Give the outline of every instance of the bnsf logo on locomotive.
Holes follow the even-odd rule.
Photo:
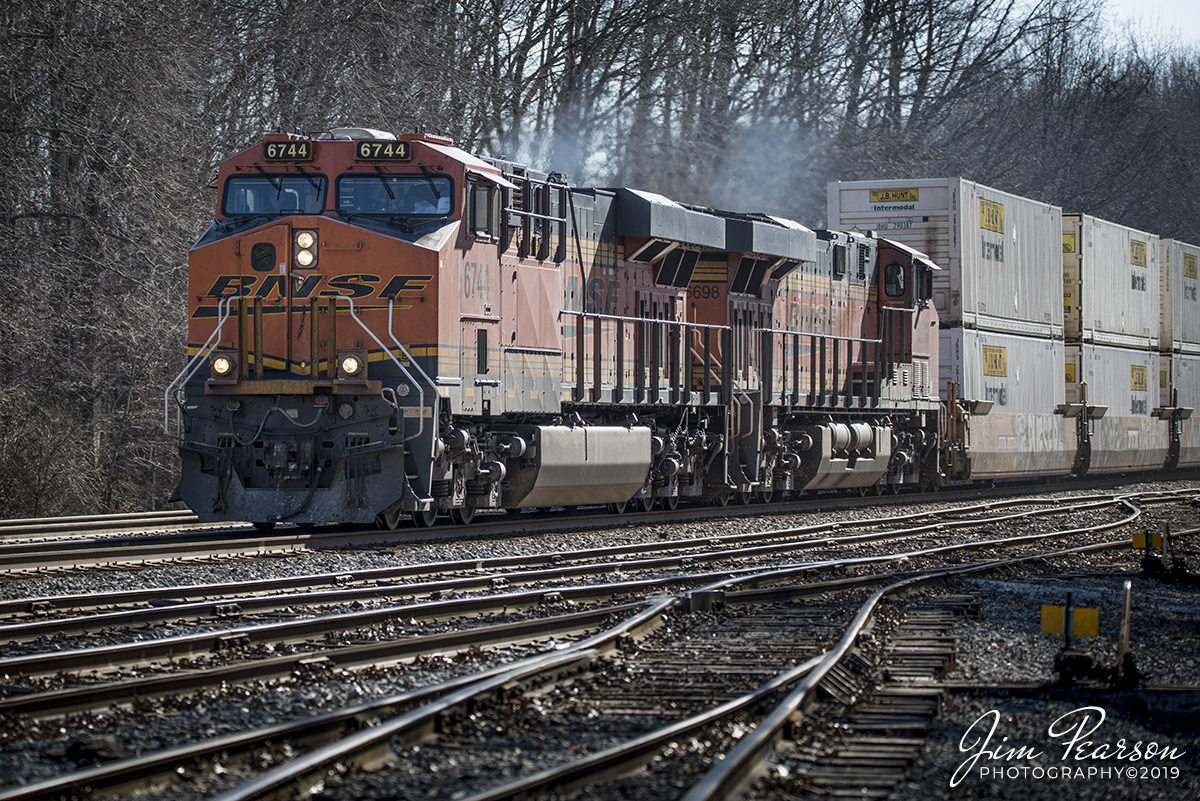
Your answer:
[[[378,275],[352,273],[327,278],[321,275],[307,275],[301,280],[295,277],[291,294],[292,298],[309,298],[316,293],[317,297],[350,297],[356,299],[376,295],[383,298],[391,297],[403,293],[421,293],[433,279],[434,275],[395,275],[376,293],[376,285],[382,281]],[[222,297],[232,295],[267,297],[277,293],[280,297],[286,296],[289,277],[285,275],[270,275],[262,277],[250,275],[219,275],[206,294],[207,297]],[[329,288],[316,291],[324,279]]]

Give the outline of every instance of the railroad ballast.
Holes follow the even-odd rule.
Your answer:
[[[616,509],[771,498],[781,492],[933,488],[951,480],[1147,469],[1200,464],[1200,437],[1188,429],[1200,386],[1200,344],[1191,340],[1197,249],[955,179],[830,184],[830,230],[816,231],[776,216],[696,207],[641,190],[572,187],[563,176],[466,153],[444,137],[346,127],[308,136],[274,133],[220,165],[216,219],[189,253],[189,363],[166,392],[167,429],[179,439],[183,471],[178,495],[205,521],[371,522],[394,528],[405,513],[427,526],[440,514],[468,523],[477,510],[600,504]],[[1122,312],[1117,292],[1161,296],[1165,313],[1155,322],[1149,306]]]

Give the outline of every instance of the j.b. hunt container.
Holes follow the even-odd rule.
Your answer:
[[[940,331],[940,396],[961,401],[951,436],[958,448],[953,450],[957,463],[951,465],[951,478],[986,478],[1019,475],[1062,475],[1072,471],[1076,450],[1076,425],[1059,412],[1065,401],[1063,347],[1061,340],[1020,336],[959,327]]]
[[[1064,327],[1066,340],[1132,348],[1158,348],[1161,320],[1161,300],[1159,296],[1159,237],[1085,214],[1063,214],[1062,240]]]
[[[1200,353],[1200,298],[1198,294],[1198,262],[1200,258],[1200,247],[1175,240],[1161,240],[1159,261],[1161,292],[1159,350],[1196,355]]]
[[[1196,414],[1200,407],[1200,355],[1177,353],[1161,355],[1160,367],[1160,416],[1168,418],[1177,429],[1180,442],[1178,460],[1175,467],[1187,468],[1200,466],[1200,414]]]
[[[835,182],[828,184],[828,216],[831,229],[874,230],[926,253],[944,270],[934,276],[933,299],[943,325],[1059,339],[1063,332],[1063,309],[1059,293],[1062,283],[1062,210],[1058,207],[999,191],[961,178],[939,179]]]
[[[1161,386],[1166,380],[1159,352],[1085,343],[1065,345],[1066,405],[1073,420],[1084,415],[1088,423],[1088,446],[1084,453],[1089,474],[1159,469],[1165,464],[1170,442],[1170,422],[1161,416]]]

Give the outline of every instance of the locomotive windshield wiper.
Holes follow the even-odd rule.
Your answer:
[[[300,165],[295,165],[297,171],[305,177],[313,188],[319,193],[321,189],[320,185],[315,181],[313,177],[306,173]]]
[[[441,196],[430,174],[425,166],[421,165],[421,170],[425,179],[436,199],[440,201]]]
[[[410,233],[414,232],[418,227],[431,223],[438,223],[443,222],[447,219],[447,215],[443,215],[439,217],[420,219],[410,223],[409,220],[413,215],[397,215],[384,218],[389,222],[398,226],[403,230]]]
[[[270,175],[263,170],[261,166],[255,165],[256,170],[266,178],[273,188],[277,189],[277,201],[282,192],[282,178],[277,181]]]
[[[221,230],[226,232],[260,218],[265,219],[270,219],[279,212],[273,212],[271,213],[259,213],[235,218],[227,223],[216,223]]]
[[[393,201],[395,200],[395,194],[388,181],[381,167],[376,166],[375,169],[390,199]]]

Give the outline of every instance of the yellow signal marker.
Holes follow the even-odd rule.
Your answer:
[[[1146,545],[1146,532],[1138,532],[1133,534],[1132,539],[1132,547],[1136,549],[1145,549]],[[1155,532],[1152,538],[1153,548],[1162,548],[1162,536],[1161,532]]]
[[[1073,636],[1098,636],[1098,609],[1073,607],[1073,630],[1069,633]],[[1064,607],[1044,605],[1041,608],[1041,631],[1046,633],[1063,634]]]

